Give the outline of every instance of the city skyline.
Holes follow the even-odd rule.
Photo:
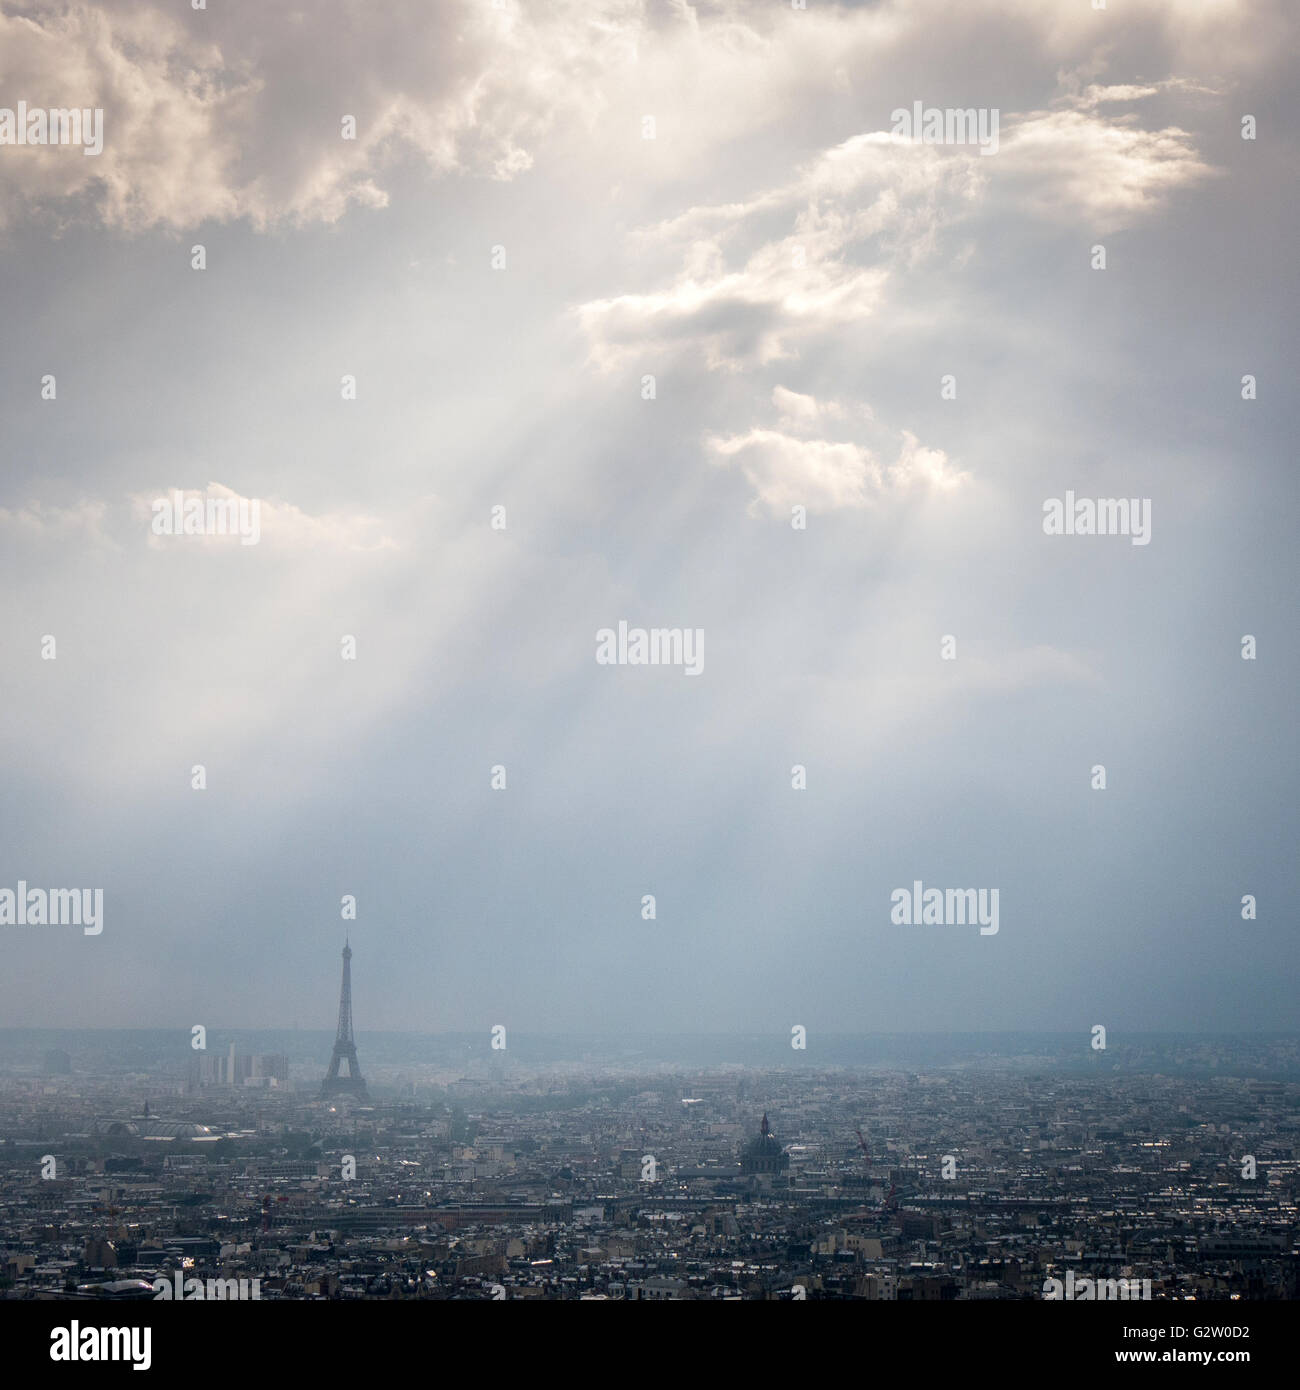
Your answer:
[[[576,1067],[511,1069],[476,1078],[442,1062],[389,1067],[375,1099],[320,1099],[318,1064],[304,1087],[192,1086],[184,1074],[109,1045],[97,1054],[98,1072],[22,1074],[0,1039],[0,1300],[681,1300],[932,1302],[1138,1301],[1196,1306],[1199,1322],[1255,1323],[1241,1306],[1296,1297],[1294,1114],[1300,1090],[1300,1038],[1291,1037],[1289,1078],[1265,1080],[1248,1048],[1219,1049],[1233,1076],[1018,1071],[1010,1057],[916,1069],[675,1067],[649,1072],[593,1060]],[[1119,1335],[1095,1321],[1093,1336]]]

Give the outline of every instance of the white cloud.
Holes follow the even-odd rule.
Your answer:
[[[284,222],[337,221],[351,206],[381,208],[389,202],[383,172],[412,154],[436,173],[464,171],[510,180],[532,165],[531,150],[561,114],[589,124],[603,107],[602,85],[635,59],[633,32],[641,9],[633,0],[606,0],[597,8],[570,0],[533,8],[459,0],[393,4],[380,11],[343,0],[316,0],[309,10],[268,4],[252,15],[216,3],[201,13],[127,0],[107,0],[103,5],[37,3],[28,15],[0,13],[0,76],[7,101],[104,109],[104,151],[95,158],[64,148],[6,147],[2,153],[14,190],[8,209],[51,205],[66,217],[87,209],[109,226],[136,232],[153,227],[191,228],[206,220],[246,219],[259,230]],[[356,139],[342,139],[343,116],[356,117]]]
[[[736,463],[757,494],[755,501],[774,513],[788,510],[793,504],[804,504],[813,512],[866,505],[870,496],[880,492],[883,481],[881,470],[871,451],[853,443],[835,443],[822,440],[802,440],[770,430],[756,428],[743,435],[708,439],[708,446],[719,463]]]
[[[240,536],[217,534],[156,534],[152,528],[155,504],[160,500],[170,503],[178,491],[184,504],[194,500],[242,504],[245,515],[250,515],[249,506],[256,501],[260,538],[257,543],[282,551],[313,550],[331,551],[369,551],[401,548],[398,541],[388,533],[392,521],[369,515],[340,512],[313,515],[290,503],[274,499],[244,498],[223,484],[210,482],[205,489],[161,488],[155,493],[131,497],[131,511],[149,545],[154,548],[196,544],[220,546],[242,544]]]
[[[956,0],[920,0],[909,6],[787,8],[728,3],[660,6],[636,0],[554,0],[531,6],[512,0],[399,0],[378,9],[349,0],[318,0],[309,8],[263,5],[254,16],[219,3],[200,13],[151,0],[103,0],[97,5],[34,0],[19,14],[0,9],[0,81],[8,101],[105,109],[105,150],[97,159],[60,149],[5,148],[9,219],[41,206],[131,231],[245,219],[256,229],[341,218],[349,209],[387,207],[397,166],[414,159],[436,175],[460,173],[507,181],[527,172],[557,140],[598,178],[635,160],[635,177],[669,185],[734,141],[792,125],[844,98],[871,123],[872,96],[895,71],[910,71],[912,85],[969,41],[971,30],[1012,31],[1045,68],[1069,73],[1076,98],[1093,109],[1165,90],[1200,91],[1223,53],[1242,70],[1266,62],[1280,40],[1285,22],[1274,5],[1250,18],[1228,0],[1189,12],[1175,0],[1130,0],[1126,17],[1171,71],[1192,64],[1181,76],[1156,82],[1102,81],[1097,15],[1082,4],[1064,14],[1058,0],[994,0],[977,15]],[[857,305],[870,298],[872,283],[808,285],[807,293]],[[639,119],[649,111],[659,120],[659,139],[640,141]],[[843,197],[859,184],[850,185],[806,189],[816,200]],[[650,297],[633,311],[671,317],[673,308]],[[760,302],[788,298],[768,271]],[[744,286],[703,286],[700,297],[710,302]],[[341,139],[343,115],[356,116],[357,139]],[[762,258],[747,271],[763,276]]]
[[[693,209],[636,234],[636,247],[677,251],[683,268],[668,285],[648,292],[623,294],[583,303],[575,315],[590,339],[592,360],[602,368],[612,368],[631,356],[687,345],[701,352],[709,368],[735,370],[793,357],[804,339],[875,315],[896,264],[909,265],[933,252],[939,227],[979,188],[983,173],[971,162],[950,158],[931,147],[906,145],[885,133],[866,133],[825,152],[788,182],[746,202]],[[772,240],[763,233],[775,213],[789,220],[789,232]]]
[[[968,476],[951,467],[944,452],[922,446],[911,432],[901,431],[898,453],[892,464],[882,465],[872,448],[857,442],[799,438],[779,430],[755,428],[743,434],[706,437],[706,446],[717,465],[738,467],[755,492],[750,512],[788,513],[793,504],[805,505],[812,514],[867,507],[877,502],[913,492],[948,492],[959,486]],[[799,402],[805,423],[831,414],[810,397],[782,393]]]
[[[86,498],[69,506],[45,505],[38,501],[12,508],[0,508],[0,532],[11,546],[23,541],[48,542],[106,542],[108,538],[105,528],[108,507],[103,501]]]
[[[1128,226],[1137,216],[1157,209],[1172,192],[1210,177],[1216,172],[1199,158],[1188,132],[1173,126],[1151,131],[1138,128],[1135,115],[1107,119],[1084,111],[1068,109],[1033,113],[1016,121],[1004,136],[998,171],[1004,191],[1021,201],[1025,211],[1048,218],[1089,219],[1089,230],[1102,233]]]
[[[1093,232],[1106,233],[1158,208],[1169,194],[1212,175],[1187,132],[1176,127],[1143,130],[1132,113],[1102,115],[1102,104],[1141,99],[1159,87],[1078,88],[1066,78],[1065,108],[1003,117],[1002,149],[993,158],[980,158],[976,147],[924,145],[882,132],[863,132],[827,150],[785,181],[740,202],[694,207],[632,233],[628,246],[638,262],[658,254],[675,257],[677,264],[656,287],[602,297],[581,304],[574,313],[590,342],[591,361],[602,369],[687,347],[699,352],[710,369],[742,370],[796,357],[805,341],[880,315],[901,295],[909,274],[941,253],[944,231],[962,223],[978,208],[1053,219],[1086,217]]]
[[[818,401],[813,395],[797,393],[778,385],[773,388],[772,401],[780,413],[779,424],[784,431],[796,431],[815,427],[819,421],[830,420],[838,421],[846,418],[847,412],[838,401]],[[862,406],[859,411],[865,411],[866,418],[871,418],[870,407]]]

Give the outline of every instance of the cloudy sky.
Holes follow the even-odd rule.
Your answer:
[[[1032,1029],[1243,1030],[1292,1028],[1297,981],[1296,649],[1295,106],[1286,102],[1296,24],[1279,0],[921,0],[859,4],[637,0],[314,0],[309,6],[0,0],[0,107],[102,108],[104,149],[0,145],[0,702],[0,886],[102,887],[105,930],[3,925],[0,1017],[7,1026],[332,1026],[342,934],[351,927],[357,1028],[707,1031],[827,1031]],[[173,492],[259,501],[260,541],[153,534],[151,502]],[[596,632],[618,625],[704,629],[704,670],[596,664]],[[1000,929],[890,923],[890,893],[913,885],[998,889]],[[1075,496],[1150,499],[1151,539],[1043,534],[1043,504]],[[891,115],[914,104],[998,112],[998,149],[909,141]]]

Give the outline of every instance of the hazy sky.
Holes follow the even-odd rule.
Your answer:
[[[103,108],[104,150],[0,145],[0,699],[0,887],[102,887],[105,929],[1,925],[0,1021],[9,1026],[333,1026],[343,930],[352,934],[356,1028],[790,1032],[881,1030],[1198,1030],[1294,1027],[1297,969],[1295,198],[1294,10],[1277,0],[922,0],[856,6],[516,0],[73,5],[0,1],[0,106]],[[261,540],[153,535],[150,503],[176,489],[259,500]],[[597,665],[596,632],[619,624],[704,630],[704,668]],[[890,893],[913,885],[999,890],[999,927],[891,924]],[[1150,499],[1151,537],[1044,535],[1043,503],[1077,497]],[[916,143],[893,131],[893,111],[915,104],[997,111],[999,147]]]

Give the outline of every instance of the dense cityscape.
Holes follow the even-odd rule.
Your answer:
[[[1295,1040],[1204,1042],[1131,1053],[1123,1067],[1080,1048],[1076,1069],[1046,1051],[932,1065],[683,1065],[675,1061],[574,1059],[526,1063],[485,1043],[473,1055],[446,1045],[441,1059],[367,1062],[355,1085],[325,1082],[327,1060],[223,1048],[192,1052],[184,1039],[145,1043],[45,1046],[8,1042],[0,1056],[0,1293],[4,1299],[205,1298],[315,1299],[944,1300],[1136,1297],[1157,1300],[1258,1300],[1296,1297],[1300,1047]]]

